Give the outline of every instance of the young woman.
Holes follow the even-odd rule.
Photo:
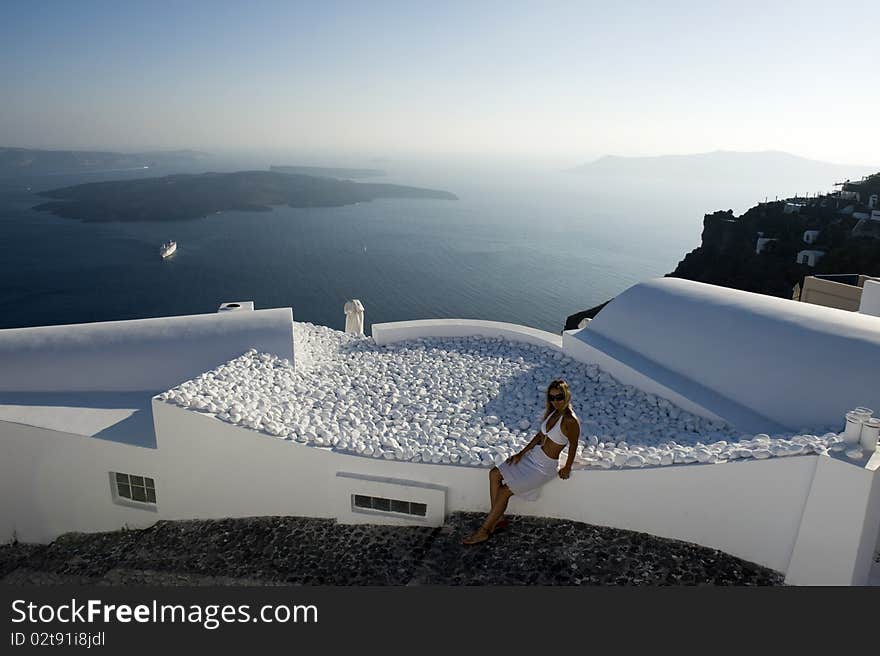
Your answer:
[[[482,525],[462,542],[466,545],[485,542],[495,530],[507,524],[502,518],[510,497],[516,494],[526,498],[533,497],[541,486],[557,476],[563,479],[569,479],[572,464],[576,456],[580,431],[578,418],[570,407],[571,393],[568,384],[563,380],[554,380],[549,385],[546,396],[546,409],[541,429],[521,451],[507,459],[504,463],[492,468],[489,473],[491,510]],[[568,445],[567,463],[558,469],[558,459],[561,452]]]

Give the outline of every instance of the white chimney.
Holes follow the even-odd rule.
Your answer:
[[[220,305],[218,312],[241,311],[254,311],[254,301],[236,301],[234,302],[225,302]]]

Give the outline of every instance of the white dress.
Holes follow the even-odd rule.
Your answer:
[[[515,464],[504,462],[498,465],[504,483],[515,495],[530,501],[536,501],[540,495],[540,488],[545,484],[558,476],[558,460],[548,457],[540,445],[532,448]],[[541,432],[558,444],[568,443],[568,439],[562,434],[561,429],[562,418],[559,418],[553,428],[548,433],[545,426],[551,415],[541,424]]]

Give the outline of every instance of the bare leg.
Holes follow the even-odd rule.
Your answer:
[[[495,526],[504,515],[510,498],[513,494],[508,487],[505,485],[499,487],[495,502],[493,504],[492,508],[483,525],[490,533],[494,530]]]
[[[475,532],[463,540],[463,544],[474,544],[488,540],[496,523],[503,515],[508,504],[509,498],[514,495],[507,486],[500,486],[496,496],[496,500],[484,522]]]
[[[490,471],[489,477],[490,481],[490,508],[494,507],[498,491],[502,484],[501,482],[502,478],[500,471],[497,467],[493,467]]]
[[[493,467],[490,471],[490,508],[495,506],[499,490],[503,485],[501,472],[497,467]],[[495,529],[494,523],[489,533],[493,533]]]

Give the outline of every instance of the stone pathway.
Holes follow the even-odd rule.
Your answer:
[[[639,533],[563,520],[512,516],[510,527],[482,545],[465,547],[459,541],[482,521],[482,514],[454,513],[443,528],[431,528],[336,524],[335,520],[292,517],[269,517],[238,519],[160,522],[148,529],[95,534],[67,534],[48,545],[11,544],[0,546],[0,582],[7,585],[56,584],[138,585],[704,585],[781,585],[783,577],[778,573],[713,549]]]

